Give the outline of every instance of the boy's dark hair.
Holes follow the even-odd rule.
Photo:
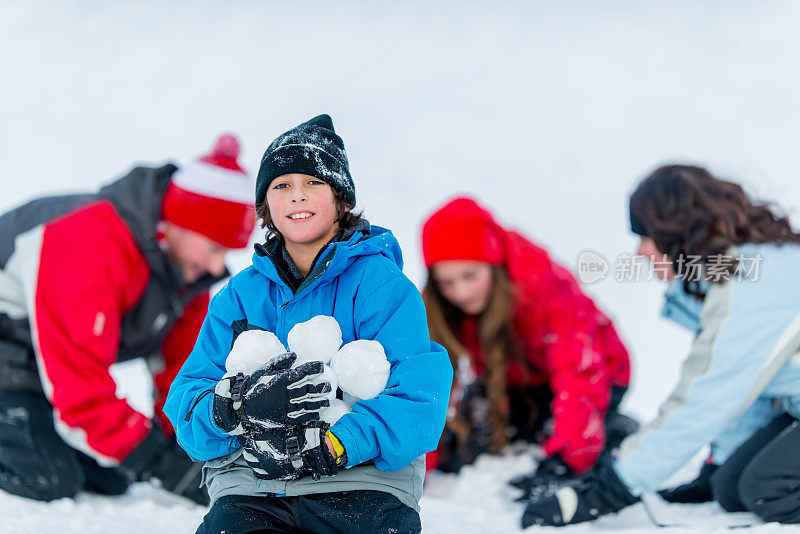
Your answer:
[[[363,212],[353,212],[354,204],[347,201],[344,194],[334,189],[334,199],[337,215],[335,222],[337,222],[340,230],[354,227],[360,223],[363,219]],[[283,242],[283,237],[274,224],[269,209],[268,204],[265,200],[257,205],[256,217],[262,220],[261,227],[268,230],[267,237],[276,236]]]

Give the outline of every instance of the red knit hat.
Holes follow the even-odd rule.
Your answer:
[[[245,248],[255,225],[255,210],[252,203],[254,184],[244,169],[238,164],[239,142],[233,135],[222,135],[217,140],[211,153],[178,169],[172,176],[162,202],[162,215],[164,220],[206,236],[226,248]]]
[[[468,197],[459,197],[450,201],[430,216],[423,225],[422,232],[423,256],[427,269],[440,261],[453,260],[470,260],[499,265],[505,259],[501,239],[502,228],[497,224],[491,214]]]

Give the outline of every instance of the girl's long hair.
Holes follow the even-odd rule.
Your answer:
[[[730,246],[748,243],[800,243],[800,234],[794,231],[787,216],[775,205],[750,198],[739,184],[717,178],[704,168],[687,165],[666,165],[655,170],[639,184],[630,198],[631,220],[637,219],[660,252],[669,255],[676,273],[680,273],[687,258],[698,257],[705,268],[713,258],[725,259],[721,269],[731,276],[737,267],[735,259],[724,256]],[[699,298],[703,297],[699,281],[683,277],[684,289]],[[711,277],[706,274],[704,278],[713,284],[725,281],[720,277]]]
[[[508,425],[508,407],[506,373],[506,364],[509,357],[519,354],[518,343],[514,338],[512,324],[514,305],[513,286],[504,266],[493,266],[493,279],[492,290],[486,309],[479,318],[478,327],[478,335],[486,372],[483,382],[489,404],[489,420],[491,431],[490,449],[494,452],[499,452],[508,441],[507,429]],[[455,370],[459,356],[470,354],[460,339],[463,313],[440,293],[431,270],[429,270],[427,282],[423,292],[423,299],[426,307],[431,339],[441,344],[446,348]]]

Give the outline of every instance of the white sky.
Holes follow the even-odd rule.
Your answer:
[[[419,284],[423,278],[417,228],[427,213],[457,191],[478,195],[504,222],[537,239],[572,269],[580,250],[593,249],[609,259],[635,250],[636,241],[627,229],[627,195],[637,180],[662,161],[689,161],[710,165],[715,172],[751,184],[760,194],[796,211],[800,184],[796,179],[800,88],[800,4],[789,1],[740,1],[600,2],[585,0],[565,2],[404,2],[391,5],[362,2],[61,2],[11,1],[0,4],[0,170],[2,210],[44,192],[93,188],[119,175],[136,162],[186,161],[207,149],[218,132],[230,130],[242,136],[244,165],[256,171],[263,150],[275,135],[321,112],[330,113],[347,146],[360,206],[372,222],[392,229],[404,248],[407,274]],[[620,283],[608,279],[586,288],[615,319],[634,352],[637,379],[627,409],[649,417],[676,379],[678,366],[688,347],[689,336],[657,318],[663,288],[657,283]],[[235,269],[247,265],[249,253],[230,258]]]

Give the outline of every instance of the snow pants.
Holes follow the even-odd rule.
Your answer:
[[[227,495],[217,500],[206,515],[196,534],[250,534],[291,533],[402,534],[414,534],[422,532],[419,514],[389,493],[364,490],[288,497]]]
[[[44,501],[74,496],[80,489],[107,495],[123,494],[128,488],[128,480],[119,469],[102,467],[93,459],[66,444],[55,431],[51,406],[42,395],[28,392],[0,390],[0,489],[16,495]]]
[[[754,434],[745,442],[715,471],[710,480],[713,497],[728,512],[747,511],[754,513],[767,522],[800,523],[800,422],[787,414],[782,414]]]

